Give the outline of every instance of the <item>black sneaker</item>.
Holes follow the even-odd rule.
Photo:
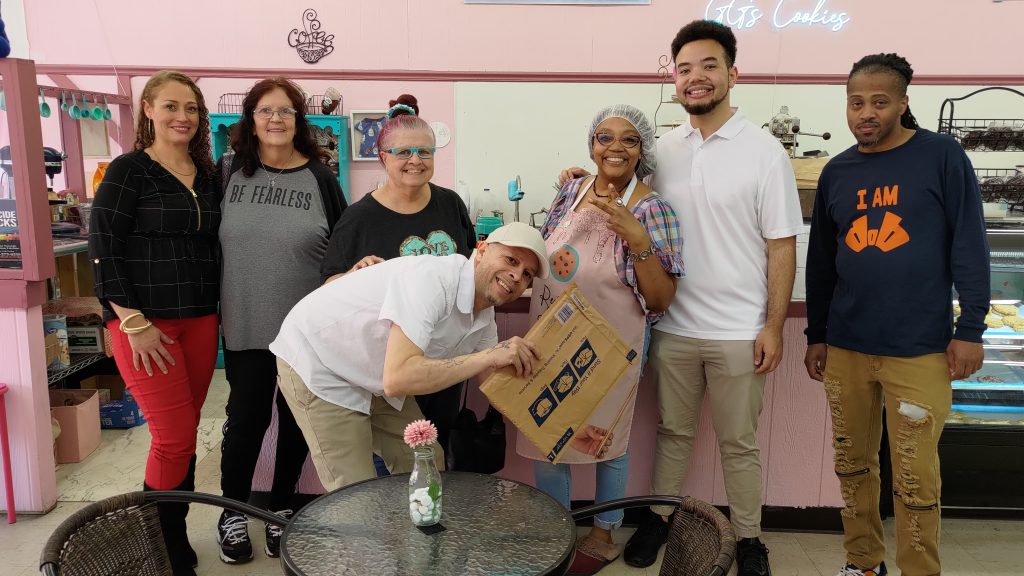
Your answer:
[[[737,541],[737,576],[770,576],[771,572],[768,560],[768,548],[757,537],[753,538],[744,538]]]
[[[656,560],[660,549],[667,539],[669,531],[674,515],[670,516],[668,522],[664,521],[661,516],[648,510],[647,516],[630,538],[625,547],[623,557],[625,563],[634,567],[647,567],[653,565]]]
[[[265,523],[265,537],[266,541],[264,550],[267,556],[271,558],[277,558],[280,552],[281,538],[283,531],[282,527],[273,524]],[[292,518],[293,512],[290,508],[275,513],[288,519]]]
[[[225,510],[221,514],[218,524],[218,543],[220,547],[220,559],[226,564],[239,564],[253,560],[253,550],[247,527],[248,519],[245,515],[237,512]]]

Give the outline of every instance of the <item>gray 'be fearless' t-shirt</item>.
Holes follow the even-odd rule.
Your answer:
[[[232,174],[222,201],[222,221],[219,234],[223,255],[223,271],[221,289],[221,311],[225,347],[231,350],[266,349],[277,334],[286,315],[297,302],[319,286],[319,267],[327,248],[330,233],[317,180],[307,165],[281,172],[257,168],[252,177],[247,177],[239,170]]]

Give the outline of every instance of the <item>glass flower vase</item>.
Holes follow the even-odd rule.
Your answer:
[[[428,526],[436,524],[440,521],[442,510],[442,482],[440,473],[434,461],[434,453],[432,447],[419,447],[414,449],[414,465],[409,480],[409,509],[410,517],[414,525],[421,526]]]

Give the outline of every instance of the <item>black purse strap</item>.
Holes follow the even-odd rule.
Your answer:
[[[463,381],[463,396],[461,409],[466,409],[468,406],[468,391],[470,384],[470,380]]]

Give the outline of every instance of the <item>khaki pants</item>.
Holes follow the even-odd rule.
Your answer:
[[[939,551],[941,482],[937,445],[951,405],[952,391],[946,356],[941,353],[905,358],[868,355],[829,346],[824,379],[832,416],[836,471],[845,505],[842,514],[845,547],[849,561],[862,568],[873,567],[885,558],[885,543],[878,507],[880,492],[878,455],[882,429],[881,417],[884,397],[893,472],[893,495],[896,525],[897,565],[905,576],[940,575]]]
[[[754,374],[753,341],[706,340],[678,336],[654,330],[651,338],[650,361],[656,378],[660,422],[657,434],[651,492],[658,495],[679,495],[693,447],[705,391],[710,399],[713,426],[718,440],[731,519],[738,538],[759,537],[762,500],[762,470],[756,438],[758,420],[762,407],[764,375]],[[670,507],[651,507],[656,514],[668,515],[674,510]]]
[[[413,452],[403,440],[404,428],[412,421],[424,418],[413,397],[406,398],[401,411],[397,411],[380,396],[373,396],[369,415],[324,401],[312,393],[290,365],[278,358],[279,387],[309,447],[311,456],[321,482],[329,492],[353,483],[376,477],[377,473],[373,463],[373,452],[379,454],[393,473],[411,472],[414,459]],[[434,445],[434,458],[439,470],[444,470],[444,453],[440,446]]]

